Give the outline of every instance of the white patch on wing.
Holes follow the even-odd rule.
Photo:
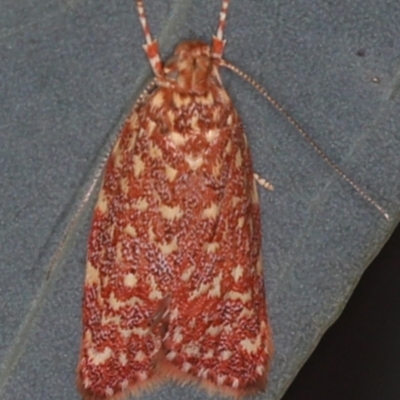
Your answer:
[[[185,372],[187,372],[191,369],[192,365],[190,363],[186,362],[185,361],[182,365],[182,370]]]
[[[162,152],[160,148],[156,145],[155,144],[150,142],[149,147],[149,153],[150,157],[154,159],[161,158],[162,156]]]
[[[164,297],[162,292],[160,291],[158,286],[153,275],[149,275],[150,287],[151,290],[149,294],[149,299],[152,300],[160,300]]]
[[[200,350],[199,346],[192,342],[193,343],[189,343],[184,349],[184,352],[190,357],[197,356],[200,354]]]
[[[222,276],[222,272],[220,272],[217,277],[214,278],[212,284],[212,286],[208,294],[209,297],[219,297],[221,294],[221,288]]]
[[[220,358],[224,361],[228,360],[232,355],[232,352],[228,350],[225,350],[221,352]]]
[[[233,378],[232,382],[232,386],[235,390],[236,389],[239,387],[239,380],[237,378]]]
[[[243,350],[247,351],[248,353],[253,354],[260,348],[261,344],[261,334],[258,334],[255,340],[252,340],[248,338],[246,338],[240,341],[240,344]]]
[[[256,372],[257,374],[262,376],[264,373],[265,367],[262,365],[258,365],[256,368]]]
[[[202,156],[197,156],[185,155],[185,160],[186,162],[192,170],[196,170],[200,167],[201,167],[204,161],[204,160]]]
[[[137,210],[142,212],[147,210],[149,205],[146,199],[144,198],[140,198],[134,205],[133,203],[133,208],[137,209]]]
[[[218,386],[222,386],[224,383],[227,377],[226,375],[218,375],[217,380],[217,384]]]
[[[126,366],[127,362],[128,362],[127,357],[125,353],[121,353],[119,356],[119,361],[122,366]]]
[[[113,352],[111,348],[109,347],[105,347],[104,350],[99,352],[92,348],[89,348],[88,351],[89,363],[91,363],[97,366],[102,364],[104,363],[112,356]]]
[[[183,212],[180,207],[179,205],[172,207],[165,205],[160,205],[160,210],[162,217],[168,220],[172,221],[172,220],[181,218],[183,216]]]
[[[183,135],[177,132],[172,132],[169,134],[169,138],[173,144],[174,145],[177,147],[179,147],[185,144],[187,140],[187,138],[183,136]]]
[[[143,161],[139,155],[134,155],[133,158],[133,162],[134,174],[137,179],[145,169],[145,165]]]
[[[222,326],[212,326],[211,324],[211,326],[207,328],[206,333],[214,337],[218,335],[222,330]]]
[[[237,169],[238,167],[238,169],[242,166],[243,162],[243,158],[240,150],[238,150],[236,154],[235,161],[235,165]]]
[[[208,143],[212,143],[217,137],[218,139],[219,134],[219,130],[215,129],[210,129],[205,133],[205,137]]]
[[[224,297],[224,299],[229,300],[239,300],[243,303],[245,303],[250,300],[251,300],[252,296],[252,293],[249,291],[242,293],[235,291],[229,291]]]
[[[130,224],[129,224],[124,228],[125,234],[126,232],[129,236],[134,237],[138,236],[137,235],[137,232],[135,228],[135,227]]]
[[[210,254],[211,253],[215,253],[219,247],[219,243],[217,242],[208,242],[210,243],[205,243],[203,246],[203,248],[206,252]]]
[[[181,332],[181,326],[180,328],[179,326],[175,328],[172,339],[175,344],[176,344],[180,343],[183,339],[183,336]]]
[[[204,209],[203,214],[202,213],[203,218],[209,218],[214,219],[218,216],[219,210],[218,204],[212,203],[208,208]]]
[[[96,207],[102,214],[105,214],[108,210],[108,206],[107,197],[103,188],[100,191]]]
[[[108,303],[113,310],[116,311],[120,309],[121,307],[125,305],[125,302],[121,301],[115,297],[115,293],[113,292],[111,292],[108,299]]]
[[[244,270],[242,266],[241,265],[237,265],[232,271],[231,273],[233,278],[236,284],[241,278],[242,278]]]
[[[135,286],[136,286],[137,282],[137,278],[135,274],[131,273],[129,273],[124,276],[124,285],[131,288]]]
[[[165,171],[167,179],[171,182],[174,181],[178,172],[179,171],[173,168],[167,164],[165,166]]]
[[[193,265],[184,270],[184,271],[181,276],[181,278],[184,282],[188,282],[192,275],[195,270],[196,267]]]
[[[174,360],[177,355],[178,354],[174,351],[170,351],[166,356],[167,359],[171,361]]]
[[[143,351],[139,350],[136,354],[134,358],[134,360],[139,362],[143,361],[146,357],[146,355]]]
[[[100,281],[99,271],[98,271],[88,260],[86,268],[86,273],[85,284],[91,285],[95,284],[98,284]]]
[[[158,245],[159,248],[163,255],[167,256],[178,249],[177,239],[175,236],[174,238],[171,242],[167,243],[164,242],[164,243]]]
[[[158,91],[151,100],[151,104],[150,102],[152,108],[160,108],[163,106],[164,102],[164,96],[162,91]]]

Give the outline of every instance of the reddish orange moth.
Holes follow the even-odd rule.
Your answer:
[[[300,132],[323,158],[362,196],[384,214],[382,208],[345,175],[319,148],[294,119],[253,80],[222,59],[225,42],[223,36],[229,0],[223,0],[217,33],[211,46],[198,41],[184,42],[177,47],[173,56],[165,65],[161,62],[157,41],[152,39],[141,0],[137,0],[137,6],[146,41],[144,48],[156,77],[139,98],[124,125],[107,163],[104,179],[95,210],[88,244],[87,263],[83,307],[83,336],[78,367],[78,388],[86,400],[117,399],[130,393],[137,393],[169,378],[182,382],[195,382],[210,391],[238,398],[265,388],[273,349],[266,307],[261,254],[260,209],[255,181],[266,187],[267,182],[254,173],[248,145],[239,116],[221,82],[218,70],[221,66],[229,68],[254,85]]]
[[[156,41],[152,40],[145,16],[142,1],[138,0],[137,6],[146,41],[145,49],[156,78],[156,87],[146,91],[127,120],[107,163],[104,179],[94,214],[88,248],[83,310],[83,338],[78,369],[78,386],[85,399],[114,399],[123,394],[151,387],[156,382],[168,377],[181,381],[197,381],[208,389],[235,396],[243,395],[265,387],[272,351],[271,335],[267,314],[262,271],[260,209],[249,149],[240,119],[222,85],[218,70],[225,42],[222,38],[229,0],[222,1],[218,31],[211,47],[201,42],[184,42],[177,47],[173,57],[163,66]]]

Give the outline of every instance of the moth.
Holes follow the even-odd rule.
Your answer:
[[[271,332],[266,305],[261,254],[260,208],[256,184],[268,187],[268,182],[254,173],[249,148],[241,121],[221,81],[219,67],[228,67],[255,86],[274,106],[278,108],[333,168],[368,201],[379,209],[379,205],[350,180],[318,147],[295,120],[252,79],[222,58],[225,42],[223,36],[229,0],[223,0],[217,32],[210,45],[197,41],[184,42],[178,45],[173,55],[164,65],[161,60],[157,41],[152,39],[141,0],[136,0],[137,7],[146,42],[144,47],[155,77],[139,98],[123,127],[106,165],[103,182],[95,209],[88,245],[83,307],[83,335],[77,373],[78,388],[85,399],[116,399],[131,393],[138,393],[170,378],[183,383],[197,383],[210,392],[237,398],[265,389],[273,351]]]

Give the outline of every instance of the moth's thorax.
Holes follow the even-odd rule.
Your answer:
[[[218,61],[211,56],[211,49],[209,45],[196,41],[180,43],[175,50],[174,55],[166,64],[164,68],[164,75],[158,78],[158,87],[150,96],[146,104],[138,111],[143,119],[146,130],[155,137],[159,133],[165,136],[173,136],[177,134],[193,138],[187,144],[203,137],[211,130],[220,129],[233,126],[238,120],[231,101],[221,83],[218,71]]]
[[[210,45],[197,41],[184,42],[177,46],[173,56],[166,64],[164,68],[165,79],[169,84],[173,84],[174,89],[185,93],[198,94],[202,94],[216,85],[220,86],[220,80],[218,72],[217,63],[211,56],[211,50]],[[162,78],[159,83],[163,84]]]
[[[211,170],[216,158],[214,153],[222,153],[224,147],[230,139],[237,136],[238,140],[243,140],[244,136],[240,120],[227,93],[221,84],[209,86],[204,83],[202,91],[185,90],[180,87],[159,84],[161,85],[150,95],[147,102],[138,110],[139,122],[142,128],[141,132],[149,137],[151,141],[165,151],[165,158],[174,157],[178,154],[186,154],[191,158],[198,158],[201,154],[210,155],[209,161],[202,157],[203,162],[194,164],[198,166],[207,164]],[[192,75],[183,75],[189,81],[188,77],[195,77],[197,72],[202,73],[202,66],[190,67]],[[194,79],[192,87],[196,84]]]

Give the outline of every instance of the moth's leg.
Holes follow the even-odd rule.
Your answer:
[[[145,13],[144,9],[143,0],[136,0],[137,8],[139,15],[140,20],[143,30],[146,42],[143,46],[152,68],[154,73],[157,78],[161,77],[163,74],[162,62],[161,61],[158,44],[157,40],[153,40],[151,34],[150,30]]]
[[[223,40],[223,34],[226,23],[226,19],[227,11],[229,4],[230,0],[222,0],[222,4],[221,11],[219,17],[219,22],[216,37],[214,34],[213,38],[212,53],[213,58],[221,59],[223,53],[226,40]]]
[[[256,182],[265,189],[272,191],[274,190],[274,188],[273,184],[269,182],[258,174],[256,173],[253,174],[253,175]]]

